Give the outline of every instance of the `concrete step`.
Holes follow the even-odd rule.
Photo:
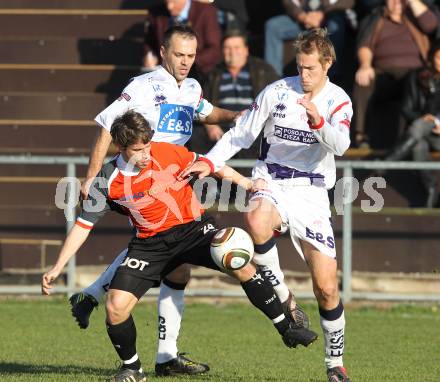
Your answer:
[[[12,154],[29,153],[54,154],[62,155],[70,153],[84,154],[88,154],[93,143],[94,138],[98,130],[97,124],[91,120],[21,120],[4,120],[0,121],[0,130],[2,134],[2,140],[0,150],[0,154]]]
[[[143,1],[135,0],[37,0],[39,1],[31,0],[2,0],[0,3],[0,9],[80,9],[147,9],[155,4],[160,2],[162,0],[141,0]]]
[[[142,38],[110,38],[95,38],[91,35],[83,38],[71,37],[59,37],[55,35],[51,37],[40,37],[0,38],[0,64],[76,64],[131,65],[138,66],[141,64],[143,51],[143,43]]]
[[[144,31],[144,24],[149,11],[143,10],[99,10],[76,9],[67,10],[59,9],[0,9],[0,34],[2,38],[11,37],[15,38],[30,37],[59,37],[88,38],[117,39],[135,37],[143,37]]]
[[[30,119],[57,120],[64,119],[77,120],[81,119],[88,120],[93,120],[96,115],[108,105],[117,96],[114,96],[110,99],[104,94],[82,92],[74,93],[67,93],[43,92],[39,93],[31,92],[0,92],[0,119]]]
[[[60,65],[48,64],[44,65],[24,64],[0,64],[0,81],[2,84],[2,91],[23,92],[92,92],[118,94],[127,84],[130,78],[134,77],[140,73],[140,68],[133,66],[99,65]]]
[[[417,294],[426,296],[432,299],[439,296],[440,286],[440,279],[437,275],[429,273],[398,273],[376,272],[359,272],[355,271],[352,275],[352,292],[357,293],[375,293],[379,296],[385,294],[399,296],[401,300],[411,300],[411,296]],[[205,292],[207,296],[211,295],[236,296],[246,297],[241,287],[233,278],[219,272],[199,267],[193,267],[191,274],[191,279],[186,290],[187,295],[196,294],[201,296]],[[29,285],[39,285],[44,270],[8,269],[0,272],[0,285],[16,286]],[[301,272],[285,270],[285,282],[296,295],[311,295],[313,290],[310,276],[308,272]],[[76,273],[76,288],[84,288],[90,285],[105,270],[105,266],[78,266]],[[67,276],[64,272],[58,281],[57,285],[66,285]],[[147,295],[156,295],[158,291],[154,290]],[[338,274],[340,284],[342,275]]]

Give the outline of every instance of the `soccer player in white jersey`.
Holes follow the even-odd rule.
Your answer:
[[[187,77],[195,58],[197,43],[194,33],[190,27],[179,25],[172,28],[166,33],[161,51],[163,63],[161,67],[153,72],[135,77],[123,91],[119,98],[95,118],[101,128],[91,156],[87,179],[92,180],[101,167],[111,141],[110,128],[115,118],[129,110],[138,111],[154,128],[153,141],[165,142],[183,145],[191,138],[193,117],[201,119],[206,123],[216,124],[225,121],[233,121],[238,113],[214,107],[203,98],[200,84],[195,80]],[[184,374],[198,374],[209,370],[208,366],[190,360],[178,353],[177,342],[184,305],[184,290],[190,276],[190,270],[187,265],[183,265],[168,275],[161,284],[158,301],[159,331],[158,349],[155,368],[157,375]],[[73,295],[70,299],[73,314],[81,328],[87,328],[90,314],[102,298],[116,270],[126,256],[127,250],[124,250],[95,282],[80,293]],[[298,325],[308,327],[307,316],[298,307],[290,308],[294,300],[281,278],[275,282],[284,287],[284,298],[280,296],[285,312],[291,314]],[[83,186],[83,194],[87,193],[86,186]],[[270,269],[264,273],[270,276]]]
[[[350,145],[349,130],[352,113],[352,105],[349,97],[343,90],[329,81],[327,75],[329,69],[336,58],[334,49],[324,29],[315,29],[301,35],[295,43],[296,58],[299,76],[286,78],[267,86],[257,97],[249,112],[238,120],[235,127],[228,131],[206,156],[214,163],[216,169],[221,168],[226,160],[230,158],[243,148],[248,148],[263,129],[262,150],[253,170],[254,192],[250,197],[257,207],[245,214],[245,220],[255,243],[256,262],[270,265],[272,272],[279,275],[278,256],[272,230],[289,231],[294,246],[310,269],[314,291],[319,307],[320,321],[325,341],[325,358],[328,380],[332,382],[349,382],[343,363],[345,319],[343,305],[338,294],[337,268],[334,236],[331,222],[331,215],[327,190],[334,186],[336,174],[334,155],[342,156]],[[193,171],[201,176],[209,175],[210,169],[201,162],[196,162],[183,173],[182,178]]]

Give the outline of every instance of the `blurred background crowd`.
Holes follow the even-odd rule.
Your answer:
[[[174,23],[189,23],[195,30],[199,41],[197,57],[191,76],[197,78],[202,84],[206,98],[218,106],[239,111],[250,105],[254,97],[268,84],[279,78],[297,74],[291,44],[300,32],[317,27],[326,27],[336,49],[337,59],[329,74],[330,80],[341,86],[352,98],[354,110],[352,125],[352,147],[368,149],[384,149],[386,160],[413,159],[422,161],[430,159],[430,151],[440,150],[440,12],[437,4],[428,0],[283,0],[269,3],[240,0],[163,0],[149,8],[150,13],[146,23],[143,62],[143,71],[153,70],[159,63],[159,49],[165,30]],[[204,153],[232,126],[205,125],[196,130],[192,142],[192,149]],[[421,178],[427,193],[427,206],[433,207],[437,200],[437,175],[429,171],[422,171]],[[255,158],[258,154],[258,141],[250,149],[240,154],[242,158]]]

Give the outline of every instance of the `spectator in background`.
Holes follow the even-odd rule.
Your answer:
[[[223,32],[230,30],[239,30],[245,32],[246,30],[249,17],[247,12],[246,5],[244,0],[197,0],[204,3],[213,3],[217,9],[218,21],[221,28]]]
[[[215,0],[214,4],[218,9],[218,16],[220,25],[223,31],[225,32],[229,30],[239,30],[245,32],[247,27],[248,19],[248,15],[245,2],[244,0]],[[212,0],[207,0],[212,2]]]
[[[283,0],[283,5],[286,11],[286,14],[273,17],[266,22],[265,29],[265,60],[273,66],[279,75],[283,75],[283,41],[296,38],[301,31],[322,27],[326,27],[330,38],[335,48],[337,56],[342,63],[344,55],[345,37],[347,24],[346,11],[350,9],[354,6],[354,0]],[[332,76],[341,76],[341,65],[336,62],[330,74]]]
[[[371,13],[375,8],[383,5],[384,1],[382,0],[357,0],[355,3],[355,8],[358,20],[362,21],[363,18]]]
[[[273,68],[263,60],[249,55],[247,36],[239,30],[231,30],[226,32],[222,42],[223,62],[219,64],[210,72],[204,87],[204,97],[208,97],[214,105],[224,107],[234,111],[240,111],[249,107],[259,92],[266,86],[279,78]],[[194,129],[191,148],[203,153],[208,151],[221,136],[232,127],[234,123],[227,123],[220,125],[204,125],[204,128]],[[240,153],[240,158],[258,158],[259,144],[257,139],[250,148]]]
[[[159,51],[166,30],[171,26],[178,23],[190,25],[196,33],[198,43],[194,71],[189,76],[200,79],[210,71],[219,61],[221,57],[221,32],[217,17],[217,10],[212,4],[208,4],[193,0],[164,0],[160,6],[151,10],[147,23],[145,46],[145,52],[143,65],[145,70],[153,70],[159,63]]]
[[[440,40],[437,40],[433,45],[428,54],[428,64],[424,68],[412,72],[408,79],[402,107],[402,113],[408,123],[409,127],[403,139],[384,160],[392,161],[403,159],[411,153],[414,161],[424,161],[429,160],[429,156],[430,150],[440,151]],[[422,170],[421,173],[422,182],[427,192],[426,207],[431,208],[435,207],[438,199],[437,174],[434,171],[428,170]]]
[[[357,54],[359,62],[359,67],[355,76],[355,84],[353,96],[355,107],[355,142],[360,147],[369,147],[369,138],[366,133],[366,114],[372,114],[370,107],[375,102],[385,102],[389,100],[399,100],[403,91],[404,78],[409,71],[421,67],[426,59],[430,44],[428,36],[435,31],[438,25],[438,19],[435,13],[431,10],[420,0],[387,0],[385,6],[376,8],[371,14],[364,19],[359,29]],[[398,126],[397,120],[394,126]]]

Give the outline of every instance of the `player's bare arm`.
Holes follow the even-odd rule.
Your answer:
[[[83,199],[87,198],[87,197],[92,179],[94,178],[101,168],[105,157],[107,153],[112,139],[110,134],[108,130],[103,127],[101,127],[96,137],[90,156],[89,165],[87,171],[86,178],[81,187],[81,192]]]
[[[58,256],[57,260],[54,266],[47,272],[43,275],[41,284],[42,290],[42,295],[49,295],[52,288],[52,283],[59,275],[66,264],[70,259],[79,249],[88,237],[90,230],[79,226],[80,225],[75,225],[69,233]]]
[[[224,132],[220,126],[216,124],[214,125],[204,124],[209,139],[212,141],[218,141],[224,134]]]
[[[231,167],[227,165],[226,165],[214,174],[221,178],[229,180],[233,183],[245,189],[246,190],[251,190],[253,186],[253,184],[252,180],[247,178]]]
[[[201,179],[211,174],[212,170],[210,165],[206,162],[198,160],[189,166],[185,169],[177,176],[177,180],[180,181],[184,180],[186,178],[192,174],[193,174],[197,175],[199,179]]]
[[[204,123],[209,124],[218,124],[228,122],[232,122],[236,120],[239,116],[241,112],[233,111],[216,107],[214,106],[213,110],[203,121]]]

